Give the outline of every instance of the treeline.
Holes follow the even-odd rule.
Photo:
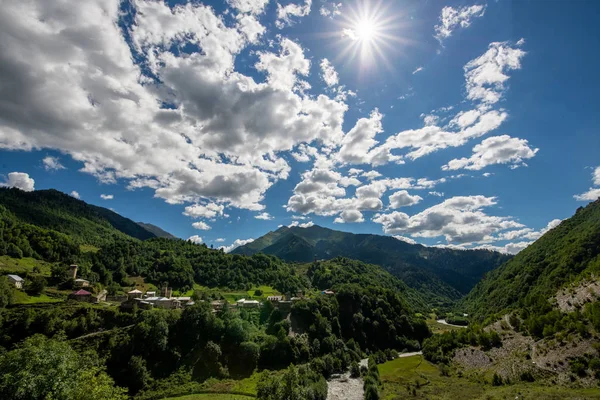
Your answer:
[[[95,253],[87,253],[82,259],[83,267],[88,266],[91,273],[88,277],[93,281],[98,281],[106,285],[113,281],[127,286],[127,276],[132,275],[144,276],[148,281],[160,284],[168,282],[169,286],[185,291],[191,289],[195,283],[205,286],[247,290],[256,285],[269,285],[284,293],[293,293],[308,286],[307,278],[298,276],[294,269],[275,257],[261,254],[249,256],[232,255],[187,241],[159,238],[142,241],[118,241],[104,247]]]

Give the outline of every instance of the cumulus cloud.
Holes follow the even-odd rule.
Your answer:
[[[292,223],[288,225],[289,228],[293,227],[308,228],[314,226],[314,223],[311,221],[309,221],[305,223],[301,223],[297,221],[293,221]]]
[[[151,187],[157,196],[170,203],[223,202],[234,207],[259,210],[266,191],[277,179],[286,179],[291,167],[277,153],[290,150],[301,144],[319,140],[330,145],[343,136],[342,125],[347,105],[325,96],[308,97],[297,89],[306,85],[297,78],[307,73],[310,62],[304,58],[302,48],[284,38],[269,51],[260,52],[257,68],[266,73],[267,81],[261,82],[235,71],[235,57],[265,30],[254,16],[262,11],[266,2],[243,0],[229,2],[241,13],[228,25],[210,7],[192,3],[170,7],[166,2],[135,0],[130,3],[136,11],[134,23],[130,26],[131,48],[123,35],[119,24],[122,17],[118,0],[93,0],[71,4],[32,0],[24,3],[12,3],[0,9],[0,99],[11,99],[0,103],[0,148],[13,150],[58,149],[84,165],[80,170],[95,176],[103,182],[129,181],[129,188]],[[169,49],[189,45],[203,50],[175,53]]]
[[[398,208],[410,206],[417,204],[424,199],[420,196],[416,195],[410,195],[406,190],[402,190],[394,193],[389,198],[390,208]]]
[[[330,87],[337,85],[339,82],[339,78],[337,73],[335,69],[327,58],[322,59],[320,64],[321,70],[321,76],[326,85]]]
[[[440,197],[444,197],[444,193],[435,191],[430,191],[428,194],[432,196]]]
[[[321,7],[319,11],[322,16],[331,18],[332,19],[342,14],[341,13],[342,3],[329,2],[321,6]]]
[[[593,180],[594,184],[600,186],[600,166],[594,169],[593,176]]]
[[[211,229],[211,226],[202,221],[197,221],[199,222],[195,222],[192,224],[193,228],[200,230],[204,230],[206,231]]]
[[[66,168],[61,164],[59,159],[57,157],[47,156],[42,160],[45,170],[48,171],[64,169]]]
[[[10,172],[5,182],[0,182],[0,187],[17,188],[24,191],[29,192],[33,191],[35,182],[34,179],[29,176],[29,174],[21,172]]]
[[[192,235],[194,236],[190,236],[187,240],[196,244],[201,244],[203,242],[203,238],[198,235]]]
[[[444,7],[439,18],[439,24],[434,27],[435,31],[434,37],[442,44],[445,39],[451,36],[456,29],[469,27],[474,18],[482,17],[485,13],[486,5],[474,5],[472,6],[467,6],[455,8],[448,6]]]
[[[225,207],[221,204],[211,203],[206,204],[196,204],[185,207],[183,214],[184,215],[194,218],[201,218],[212,219],[216,217],[225,217],[226,215],[224,212]]]
[[[218,238],[214,240],[216,241],[214,242],[216,242],[220,243],[225,241],[225,239],[223,238]]]
[[[224,250],[227,254],[236,248],[252,242],[254,241],[253,237],[248,239],[236,239],[231,245],[227,246],[221,246],[220,248]]]
[[[267,212],[264,212],[255,216],[254,217],[254,218],[262,220],[271,220],[275,218],[272,216]]]
[[[539,149],[533,149],[528,145],[528,141],[524,139],[514,138],[506,135],[487,138],[473,148],[473,155],[469,158],[464,158],[451,160],[447,165],[442,166],[442,170],[456,170],[461,169],[476,170],[480,170],[490,165],[497,164],[510,164],[512,169],[522,166],[528,165],[523,161],[534,157]]]
[[[265,7],[269,0],[227,0],[227,3],[232,7],[243,13],[256,14],[261,14],[264,10]]]
[[[364,222],[364,218],[362,213],[360,211],[356,210],[344,210],[334,221],[334,223],[360,223]]]
[[[110,194],[102,194],[100,195],[101,199],[106,200],[110,200],[114,199],[114,195]]]
[[[297,18],[306,16],[310,14],[312,4],[312,0],[305,0],[304,4],[290,3],[285,6],[277,5],[277,19],[275,23],[277,28],[281,29],[294,23],[294,17]]]
[[[77,191],[73,191],[69,194],[73,197],[77,199],[80,199],[80,195]]]
[[[384,232],[390,234],[396,234],[407,233],[414,237],[424,237],[431,238],[443,236],[449,244],[460,244],[493,240],[492,234],[511,229],[525,227],[509,217],[490,216],[481,210],[496,204],[496,199],[492,197],[478,196],[456,196],[448,199],[417,214],[409,217],[406,213],[395,211],[388,214],[376,214],[373,218],[374,222],[381,224]]]

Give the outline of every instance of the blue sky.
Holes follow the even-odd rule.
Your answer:
[[[515,253],[600,194],[599,79],[597,71],[600,34],[596,19],[600,7],[596,2],[408,1],[235,0],[214,2],[145,0],[69,2],[30,0],[4,6],[0,15],[0,183],[28,190],[54,188],[113,210],[134,220],[153,223],[180,237],[228,247],[288,224],[319,225],[352,232],[386,234],[423,244],[469,248],[482,247]]]

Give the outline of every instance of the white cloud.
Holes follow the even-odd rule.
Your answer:
[[[0,9],[0,39],[0,98],[10,100],[0,103],[0,148],[14,150],[57,149],[83,164],[81,171],[93,175],[103,182],[127,181],[130,188],[151,187],[157,196],[171,203],[219,202],[235,207],[260,211],[266,190],[278,180],[287,178],[291,167],[278,153],[317,140],[331,146],[343,136],[342,126],[346,105],[323,95],[309,97],[296,89],[306,87],[297,76],[307,74],[310,64],[297,44],[283,38],[275,48],[276,53],[260,52],[258,68],[266,72],[267,82],[259,82],[234,70],[237,55],[265,30],[252,14],[262,12],[264,1],[231,1],[240,12],[233,23],[226,23],[212,8],[196,3],[169,7],[166,2],[134,0],[135,20],[130,28],[131,42],[136,54],[134,58],[119,24],[122,19],[118,0],[93,0],[71,3],[32,0],[25,2],[14,2]],[[187,46],[202,51],[174,53],[168,49]],[[140,59],[144,65],[143,69],[133,61]]]
[[[216,217],[225,217],[226,215],[224,212],[225,207],[221,204],[211,203],[206,204],[196,204],[189,206],[185,207],[183,214],[190,217],[199,219],[201,218],[212,219]]]
[[[339,77],[334,67],[327,58],[322,59],[320,64],[321,70],[321,76],[326,85],[330,87],[337,85],[339,82]]]
[[[199,222],[195,222],[192,224],[193,228],[200,230],[204,230],[206,231],[211,229],[211,226],[202,221],[197,221]]]
[[[513,221],[511,217],[504,217],[490,216],[483,212],[482,208],[493,206],[497,203],[494,197],[476,196],[458,196],[450,198],[415,215],[409,217],[407,214],[395,211],[388,214],[375,214],[373,221],[381,224],[385,233],[392,234],[408,233],[414,237],[426,237],[431,238],[443,236],[449,244],[460,244],[493,240],[492,234],[511,229],[524,227],[520,223]]]
[[[410,195],[406,190],[402,190],[395,193],[390,196],[389,197],[390,208],[398,208],[410,206],[417,204],[424,199],[420,196],[416,195]]]
[[[214,240],[216,241],[214,242],[216,242],[220,243],[225,241],[225,239],[223,238],[218,238]]]
[[[232,7],[238,10],[243,13],[256,14],[261,14],[264,10],[265,7],[269,0],[227,0],[228,4]]]
[[[413,75],[418,73],[422,71],[424,68],[420,66],[421,67],[417,67],[412,73]]]
[[[468,6],[456,8],[453,8],[449,6],[444,7],[439,18],[440,23],[434,27],[436,34],[433,36],[442,44],[443,40],[451,36],[456,29],[469,27],[473,18],[483,17],[487,5],[474,5],[472,6]]]
[[[488,105],[496,103],[499,101],[505,88],[505,82],[510,78],[506,73],[507,71],[521,69],[521,59],[527,54],[518,47],[513,47],[507,42],[493,42],[488,46],[488,50],[481,56],[467,63],[464,68],[466,80],[467,98],[470,100],[476,100]]]
[[[396,236],[392,236],[396,239],[410,244],[417,244],[417,243],[414,239],[407,237],[399,235],[394,235]]]
[[[594,201],[600,198],[600,188],[590,188],[587,192],[573,196],[578,201]],[[593,184],[596,186],[600,185],[600,167],[596,167],[592,174]]]
[[[102,194],[100,195],[101,199],[106,200],[110,200],[114,199],[114,195],[110,194]]]
[[[254,241],[253,237],[248,239],[236,239],[233,244],[232,244],[228,246],[223,246],[219,247],[222,248],[227,254],[236,248],[252,242]]]
[[[64,169],[66,168],[62,165],[57,157],[47,156],[42,160],[45,170],[47,171]]]
[[[529,147],[527,139],[512,138],[506,135],[487,138],[473,148],[473,155],[469,158],[464,158],[451,160],[447,165],[442,166],[442,170],[456,170],[460,169],[475,170],[480,170],[490,165],[497,164],[510,164],[513,169],[520,166],[527,166],[524,160],[526,160],[534,157],[539,149],[533,149]]]
[[[34,179],[29,176],[29,174],[21,172],[10,172],[6,181],[4,182],[0,182],[0,187],[17,188],[24,191],[29,192],[33,191],[35,182]]]
[[[345,210],[334,221],[334,223],[360,223],[364,222],[364,218],[362,213],[360,211],[356,210]]]
[[[271,220],[275,218],[272,216],[267,212],[264,212],[258,215],[254,216],[254,218],[262,220]]]
[[[342,14],[341,13],[342,3],[329,2],[320,7],[320,15],[331,18],[332,19]]]
[[[444,193],[435,191],[431,191],[427,194],[434,196],[439,197],[444,197]]]
[[[192,235],[194,236],[190,236],[187,240],[196,244],[201,244],[203,242],[203,238],[198,235]]]
[[[69,194],[73,197],[77,199],[80,199],[80,195],[77,191],[73,191]]]
[[[311,221],[309,221],[305,223],[300,223],[297,221],[293,221],[292,223],[287,226],[290,227],[295,227],[306,228],[314,226],[314,223]]]
[[[306,16],[310,14],[312,4],[312,0],[305,0],[303,4],[290,3],[285,6],[277,5],[277,19],[275,23],[277,28],[281,29],[294,23],[293,17],[302,17]]]
[[[590,188],[587,192],[573,196],[578,201],[594,201],[600,198],[600,188]]]
[[[360,175],[370,180],[373,180],[382,176],[382,174],[377,171],[373,170],[367,172],[365,172]]]

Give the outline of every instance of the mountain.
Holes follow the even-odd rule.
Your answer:
[[[66,234],[81,244],[88,244],[99,246],[111,241],[116,236],[126,239],[134,238],[144,240],[156,237],[154,233],[139,225],[135,222],[108,209],[88,204],[59,191],[51,189],[27,192],[12,188],[0,188],[0,205],[2,205],[16,217],[19,221]]]
[[[277,256],[287,261],[308,262],[318,259],[328,259],[341,256],[359,260],[369,263],[380,265],[411,287],[428,292],[434,296],[440,296],[449,299],[457,299],[469,292],[485,273],[497,267],[511,257],[487,250],[458,250],[428,247],[416,244],[410,244],[388,236],[368,234],[355,234],[333,230],[315,225],[307,228],[293,227],[284,227],[269,233],[250,243],[235,249],[232,253],[248,255],[260,252]]]
[[[473,316],[481,318],[515,308],[544,303],[556,294],[559,289],[568,283],[574,285],[586,278],[591,278],[600,274],[600,199],[583,208],[580,207],[572,217],[565,220],[558,226],[548,232],[501,267],[489,273],[463,300],[462,307]]]
[[[137,224],[144,228],[146,230],[155,235],[155,236],[160,238],[177,239],[177,237],[165,231],[159,227],[155,225],[149,223],[137,222]]]

